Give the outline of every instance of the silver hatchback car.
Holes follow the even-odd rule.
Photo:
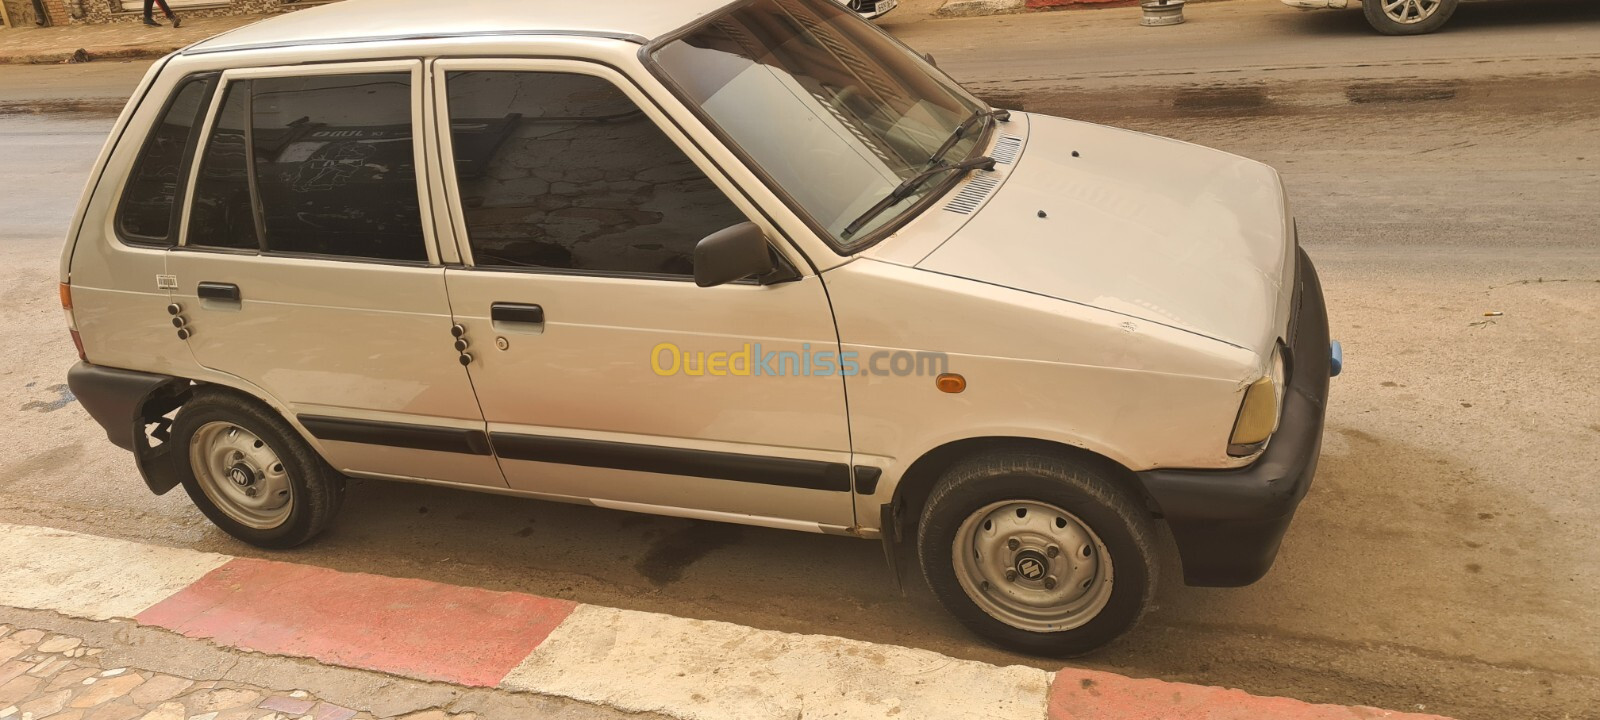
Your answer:
[[[987,106],[912,51],[833,0],[659,0],[595,3],[471,0],[445,17],[428,0],[352,0],[288,14],[199,43],[155,63],[121,116],[91,178],[61,260],[61,295],[82,360],[69,374],[71,388],[159,494],[181,485],[203,513],[232,536],[265,548],[292,548],[331,526],[348,477],[415,482],[635,511],[881,540],[896,571],[915,562],[943,603],[970,628],[1008,647],[1060,656],[1088,652],[1130,629],[1149,604],[1163,557],[1155,523],[1169,526],[1187,583],[1243,586],[1264,575],[1315,472],[1334,355],[1318,276],[1299,243],[1277,172],[1254,161],[1172,140]]]

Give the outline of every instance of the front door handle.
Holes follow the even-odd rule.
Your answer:
[[[491,320],[497,326],[504,324],[532,329],[537,328],[542,329],[545,319],[544,309],[539,305],[532,304],[501,302],[494,302],[491,307]]]
[[[241,302],[241,293],[238,285],[230,283],[208,282],[200,282],[197,287],[197,296],[203,300],[213,300],[237,303]]]

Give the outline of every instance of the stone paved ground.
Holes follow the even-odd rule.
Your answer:
[[[21,628],[0,624],[0,720],[251,720],[378,720],[376,715],[326,702],[302,690],[268,688],[236,682],[202,681],[130,667],[106,667],[99,661],[104,649],[86,645],[82,639],[38,629]],[[450,714],[434,708],[402,716],[402,720],[477,720],[474,713]]]

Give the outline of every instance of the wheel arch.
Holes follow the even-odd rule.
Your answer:
[[[890,502],[898,519],[919,518],[923,506],[945,469],[957,462],[982,455],[1012,451],[1043,453],[1071,459],[1099,471],[1119,488],[1155,515],[1157,507],[1133,471],[1113,459],[1085,448],[1057,441],[1015,436],[984,436],[954,440],[928,450],[911,463],[895,484]]]
[[[151,424],[160,424],[158,438],[164,444],[152,447],[147,441],[137,443],[132,449],[148,487],[155,495],[163,495],[179,484],[180,472],[171,464],[180,461],[163,449],[168,447],[169,438],[163,437],[170,428],[171,421],[164,417],[189,404],[197,394],[205,392],[224,393],[258,406],[284,420],[318,457],[326,461],[327,455],[320,442],[303,427],[296,415],[274,397],[242,378],[213,371],[186,373],[187,376],[167,376],[169,391],[151,395],[140,404],[133,415],[134,427],[142,429]]]
[[[205,390],[226,393],[257,405],[281,418],[319,457],[326,461],[328,455],[319,440],[302,425],[297,415],[286,405],[254,384],[236,376],[223,373],[209,372],[204,376],[192,378],[191,397],[194,392]]]

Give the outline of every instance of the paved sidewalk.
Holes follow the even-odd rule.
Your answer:
[[[1257,718],[1279,720],[1442,720],[1433,716],[1253,696],[1237,690],[1174,683],[1066,668],[1054,673],[1020,666],[1000,667],[926,651],[826,636],[783,633],[725,623],[579,604],[570,601],[148,545],[32,526],[0,524],[0,605],[102,622],[133,620],[142,632],[164,631],[221,647],[456,686],[571,700],[600,709],[695,720],[771,720],[818,717],[837,718],[1074,720],[1209,720]],[[0,645],[0,653],[35,658],[0,667],[17,678],[56,677],[70,668],[77,683],[118,688],[92,691],[109,695],[152,681],[155,675],[131,670],[104,676],[74,636],[57,640],[29,631]],[[0,693],[37,708],[85,701],[82,687],[41,678]],[[229,714],[198,720],[255,720],[260,701],[284,696],[242,686]],[[71,720],[132,720],[136,715],[110,713]],[[115,680],[130,671],[139,680]]]
[[[0,623],[0,720],[185,720],[291,720],[377,720],[378,716],[324,701],[303,690],[280,691],[244,683],[205,681],[128,666],[108,667],[101,659],[104,648],[90,646],[81,638],[34,628],[17,628]],[[477,713],[452,714],[436,708],[397,716],[407,720],[476,720]]]
[[[209,37],[261,20],[265,16],[237,16],[185,20],[180,29],[174,29],[163,19],[164,27],[152,28],[136,22],[99,25],[76,25],[41,28],[0,28],[0,64],[48,64],[113,59],[157,58]]]

